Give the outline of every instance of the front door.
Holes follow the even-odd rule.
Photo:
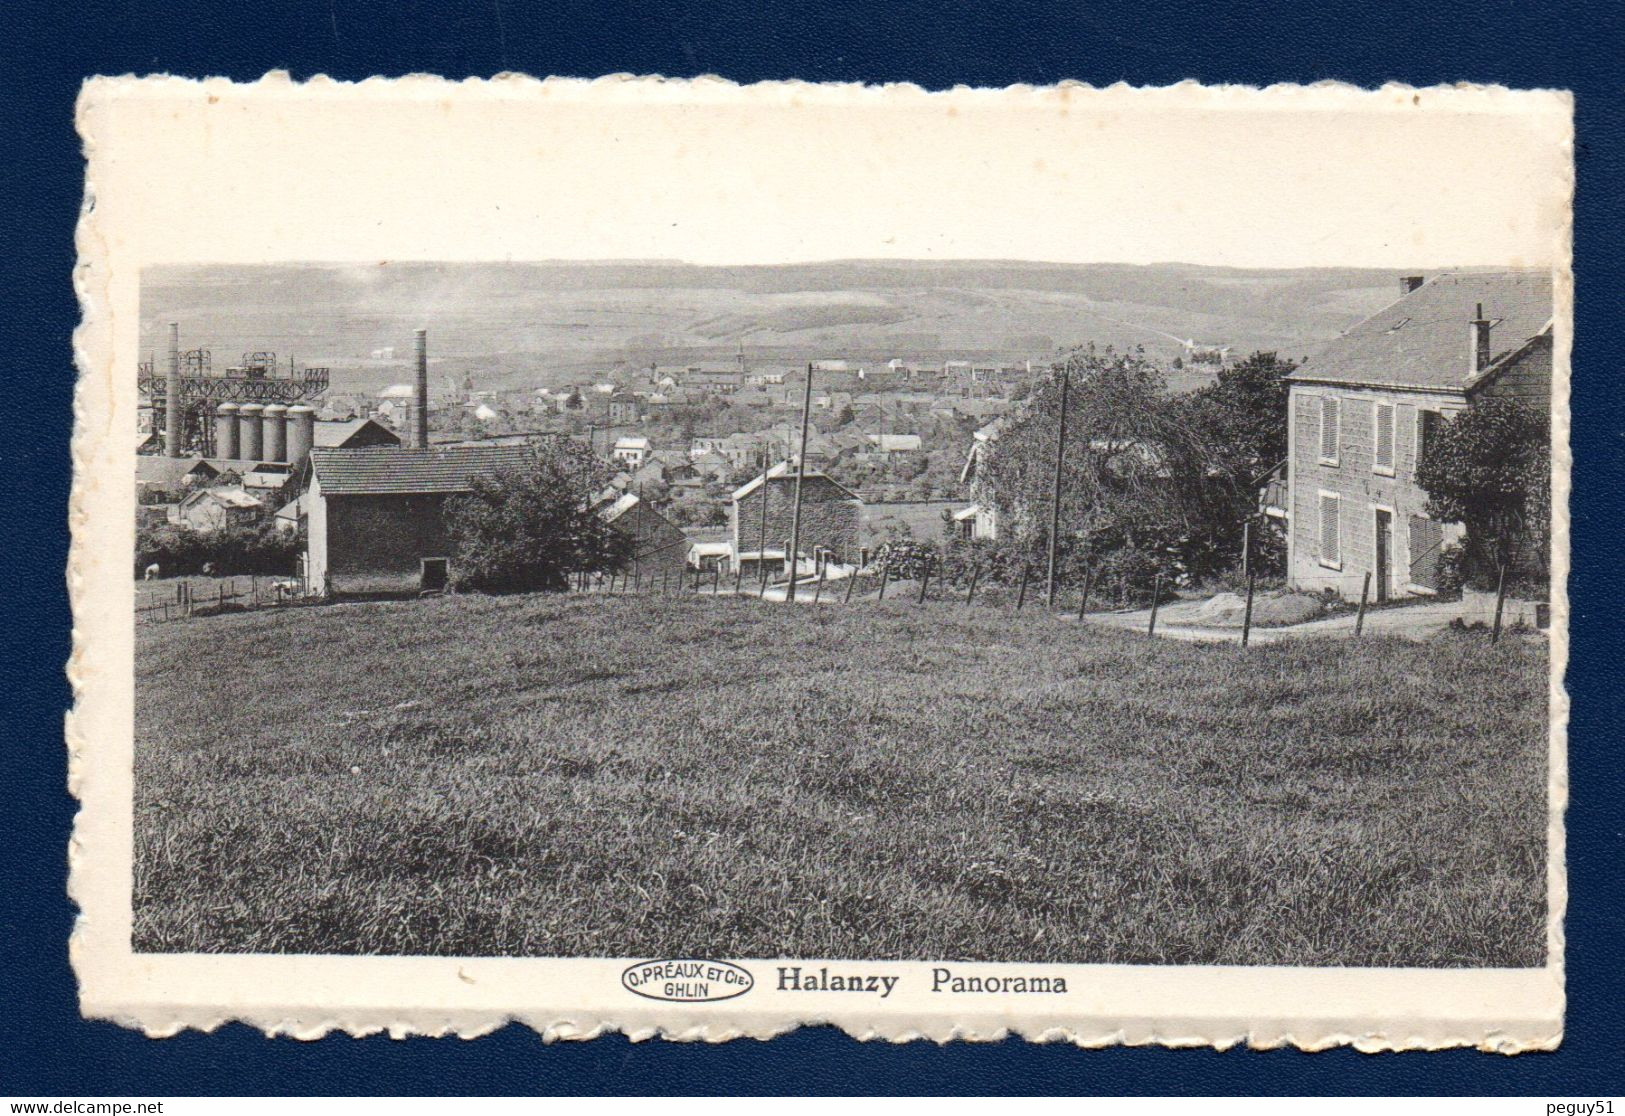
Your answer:
[[[1392,533],[1392,515],[1390,511],[1378,509],[1375,513],[1375,569],[1374,574],[1377,603],[1382,603],[1388,601],[1390,580]]]
[[[440,593],[446,589],[449,581],[448,558],[423,558],[421,562],[420,593]]]

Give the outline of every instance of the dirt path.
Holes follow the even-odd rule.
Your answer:
[[[1462,609],[1457,601],[1426,603],[1368,611],[1363,631],[1421,641],[1445,631]],[[1201,602],[1182,601],[1159,609],[1156,635],[1172,639],[1205,642],[1240,642],[1240,627],[1217,627],[1191,622]],[[1252,629],[1250,643],[1264,643],[1298,638],[1349,635],[1354,631],[1356,615],[1352,612],[1290,626]],[[1150,609],[1129,612],[1089,614],[1085,622],[1100,626],[1144,632],[1149,624]]]

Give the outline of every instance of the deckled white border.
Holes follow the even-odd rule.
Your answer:
[[[927,92],[914,85],[816,85],[789,81],[743,86],[712,77],[684,81],[616,75],[591,81],[509,75],[457,82],[424,75],[341,84],[320,76],[300,85],[274,72],[253,85],[163,77],[92,80],[80,99],[78,122],[90,160],[74,278],[85,316],[78,331],[69,584],[76,622],[69,671],[77,705],[66,719],[70,789],[83,803],[69,848],[71,895],[82,909],[69,945],[86,1014],[163,1035],[240,1020],[271,1034],[375,1033],[476,1036],[517,1020],[551,1040],[621,1030],[632,1037],[719,1041],[741,1036],[767,1038],[807,1023],[831,1023],[857,1038],[996,1040],[1010,1034],[1093,1047],[1113,1044],[1322,1049],[1347,1043],[1365,1051],[1466,1046],[1505,1053],[1556,1047],[1562,1028],[1567,696],[1561,684],[1568,653],[1569,364],[1573,293],[1568,199],[1572,197],[1572,103],[1565,93],[1539,95],[1473,85],[1364,91],[1340,84],[1202,87],[1190,81],[1159,89],[1062,85]],[[105,156],[98,142],[125,106],[201,98],[261,112],[292,105],[372,101],[616,105],[897,107],[930,104],[1098,108],[1107,97],[1138,108],[1406,113],[1422,100],[1446,111],[1522,114],[1552,131],[1570,169],[1557,236],[1554,434],[1554,602],[1552,631],[1548,966],[1532,970],[1422,970],[1021,965],[949,965],[964,972],[1037,972],[1068,977],[1070,996],[946,997],[923,991],[928,962],[866,964],[865,971],[899,973],[905,981],[889,1001],[778,992],[772,988],[777,961],[748,962],[757,989],[737,1000],[697,1005],[662,1004],[629,996],[618,981],[627,959],[361,958],[130,954],[129,944],[133,636],[128,555],[133,538],[133,395],[129,313],[137,278],[98,196]]]

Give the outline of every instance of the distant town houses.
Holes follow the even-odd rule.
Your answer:
[[[635,469],[641,467],[653,449],[649,437],[638,435],[629,435],[618,438],[611,451],[611,456]]]
[[[1289,581],[1298,588],[1359,598],[1369,573],[1373,599],[1436,592],[1439,588],[1442,550],[1462,536],[1460,525],[1435,522],[1426,512],[1427,494],[1415,483],[1416,469],[1440,423],[1486,398],[1511,397],[1542,410],[1550,410],[1553,289],[1548,275],[1508,273],[1403,278],[1400,299],[1349,330],[1289,376],[1289,455],[1285,467]]]

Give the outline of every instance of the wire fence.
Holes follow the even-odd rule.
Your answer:
[[[671,560],[662,547],[645,552],[621,571],[572,573],[567,586],[572,593],[593,596],[662,598],[744,596],[768,602],[861,607],[869,602],[902,601],[923,607],[949,605],[1052,614],[1082,620],[1094,614],[1121,631],[1140,624],[1146,636],[1179,634],[1195,627],[1229,630],[1244,648],[1252,641],[1257,576],[1248,578],[1240,621],[1192,623],[1188,613],[1171,621],[1163,613],[1164,607],[1191,603],[1174,591],[1171,582],[1158,578],[1147,600],[1128,601],[1101,591],[1091,570],[1078,583],[1057,583],[1052,593],[1043,569],[1025,566],[1012,584],[993,581],[981,566],[941,571],[929,561],[907,576],[893,576],[885,563],[863,568],[808,558],[791,591],[787,570],[772,571],[764,562],[748,574],[742,565],[719,562],[699,565]],[[244,575],[233,577],[200,577],[137,583],[136,616],[140,623],[165,623],[195,617],[317,603],[304,594],[299,579]],[[1375,601],[1371,574],[1365,573],[1358,603],[1342,602],[1332,614],[1296,624],[1268,625],[1273,633],[1291,629],[1354,638],[1366,635],[1368,614],[1427,600]],[[1504,590],[1477,603],[1482,622],[1466,625],[1488,629],[1492,642],[1500,639],[1504,627],[1528,627],[1521,610],[1508,614]],[[1342,615],[1342,624],[1329,626],[1323,621]]]
[[[162,623],[198,617],[309,603],[298,578],[255,575],[220,577],[189,577],[136,583],[135,614],[138,623]]]

